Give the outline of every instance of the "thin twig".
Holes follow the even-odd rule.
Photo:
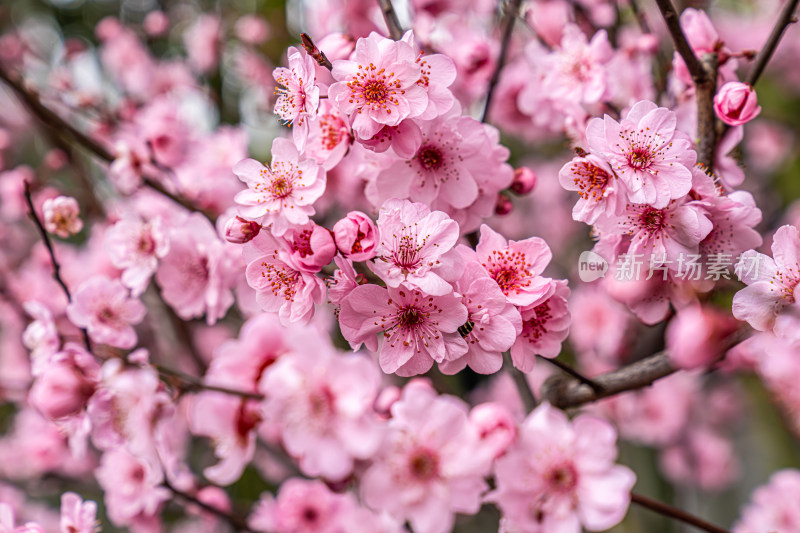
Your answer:
[[[730,533],[729,531],[708,522],[685,511],[660,501],[656,500],[631,491],[631,501],[636,504],[662,515],[684,523],[710,533]]]
[[[536,356],[540,359],[546,361],[550,364],[558,368],[567,374],[571,376],[580,382],[590,387],[595,393],[599,393],[602,391],[602,387],[597,383],[581,374],[570,366],[558,360],[540,356]]]
[[[776,49],[788,25],[796,21],[794,14],[798,4],[798,0],[788,0],[785,4],[764,46],[758,54],[755,60],[754,64],[745,81],[751,85],[755,85]]]
[[[490,108],[496,87],[498,83],[502,69],[505,64],[515,21],[521,5],[521,0],[509,0],[509,4],[506,8],[503,21],[503,31],[500,51],[496,65],[489,82],[486,100],[481,120],[481,122],[488,122]]]
[[[0,65],[0,79],[14,91],[30,112],[46,125],[71,139],[106,163],[112,163],[116,158],[106,147],[80,131],[47,107],[43,105],[35,92],[28,90],[20,80],[15,79]],[[191,211],[203,212],[211,221],[215,220],[214,216],[199,209],[186,199],[174,194],[166,189],[158,180],[156,176],[143,176],[143,184],[167,197],[176,203]]]
[[[702,63],[695,54],[688,41],[680,25],[678,14],[670,0],[655,0],[661,12],[673,41],[676,49],[686,64],[688,70],[691,75],[693,80],[696,85],[708,82],[708,75]]]
[[[402,37],[404,32],[400,24],[396,13],[392,4],[391,0],[378,0],[381,9],[390,35],[393,40],[400,40]]]
[[[184,392],[210,391],[223,393],[248,399],[259,400],[263,400],[264,396],[258,393],[209,384],[204,383],[201,379],[161,365],[153,365],[160,375],[169,383],[171,383]],[[177,380],[177,384],[172,382]]]
[[[237,531],[249,532],[254,533],[243,519],[238,516],[234,515],[200,500],[196,497],[181,490],[175,487],[165,478],[163,482],[164,486],[174,494],[179,497],[226,521]]]
[[[524,373],[514,367],[509,352],[503,353],[505,371],[510,375],[514,382],[526,413],[530,413],[537,405],[537,401],[532,391]]]
[[[332,70],[332,63],[305,32],[300,34],[302,44],[307,53],[321,66],[329,70]]]
[[[60,286],[69,302],[72,303],[72,296],[66,284],[60,274],[60,265],[56,258],[54,249],[50,237],[41,220],[36,212],[33,202],[29,183],[26,179],[24,182],[24,195],[29,211],[29,215],[35,224],[42,240],[49,254],[53,271],[53,277]],[[80,328],[82,333],[84,344],[87,351],[92,352],[92,347],[86,328]]]

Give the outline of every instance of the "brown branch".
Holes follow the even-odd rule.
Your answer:
[[[72,303],[72,297],[69,289],[60,274],[60,265],[56,258],[54,249],[50,237],[41,220],[36,212],[32,199],[29,181],[24,181],[24,195],[29,211],[29,215],[35,224],[42,240],[49,254],[53,271],[53,277],[60,286],[66,297],[68,302]],[[80,328],[86,350],[92,352],[92,347],[86,328]]]
[[[153,365],[158,372],[166,382],[174,386],[184,392],[208,391],[217,392],[254,400],[263,400],[264,396],[262,394],[221,386],[206,384],[201,379],[161,365]]]
[[[0,65],[0,79],[14,91],[28,110],[43,123],[63,135],[71,139],[97,157],[107,163],[113,162],[116,158],[107,148],[70,124],[57,114],[42,104],[39,97],[34,91],[27,89],[22,81],[13,77]],[[203,212],[186,199],[174,194],[168,190],[158,181],[158,176],[143,176],[144,185],[156,191],[189,210]],[[203,213],[214,222],[215,217],[208,213]]]
[[[481,120],[481,122],[488,122],[490,108],[496,87],[499,80],[502,69],[505,64],[515,21],[519,12],[521,4],[521,0],[509,0],[509,5],[507,5],[503,21],[503,32],[500,51],[496,65],[489,82],[487,90],[487,95]]]
[[[602,387],[598,384],[583,375],[568,365],[559,360],[540,356],[536,356],[539,358],[558,368],[581,383],[588,386],[597,393],[602,392]]]
[[[772,56],[777,47],[780,40],[789,24],[795,22],[794,14],[799,0],[788,0],[785,4],[764,46],[758,54],[755,60],[754,65],[748,75],[746,82],[751,85],[755,85]]]
[[[679,16],[672,3],[671,0],[655,0],[661,12],[676,49],[683,59],[692,78],[696,85],[704,83],[708,81],[708,75],[702,63],[695,54],[688,41],[680,25]]]
[[[660,501],[656,500],[631,491],[631,501],[636,504],[662,515],[684,523],[710,533],[730,533],[729,531],[708,522],[685,511]]]
[[[714,109],[714,96],[716,91],[718,58],[717,53],[710,53],[703,56],[702,64],[709,79],[702,83],[696,83],[697,127],[698,141],[697,145],[698,163],[708,170],[713,168],[718,141],[717,128],[717,119]]]
[[[513,380],[523,404],[525,413],[530,413],[537,405],[537,401],[532,391],[524,373],[514,367],[509,352],[503,353],[505,371],[510,375]]]
[[[381,9],[390,35],[393,40],[400,40],[402,37],[404,32],[400,24],[396,13],[392,4],[391,0],[378,0]]]
[[[305,32],[300,34],[302,44],[307,53],[321,66],[329,70],[332,70],[332,63]]]
[[[239,517],[200,500],[196,497],[175,487],[165,478],[163,482],[163,486],[170,490],[173,494],[202,509],[228,522],[236,531],[240,531],[254,533],[248,526],[245,520]]]

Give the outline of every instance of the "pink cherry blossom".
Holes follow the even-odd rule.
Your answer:
[[[454,82],[456,78],[456,67],[454,61],[445,54],[427,54],[421,51],[413,33],[410,29],[403,35],[402,40],[410,44],[417,54],[416,63],[420,68],[420,79],[415,83],[425,89],[428,97],[428,104],[426,110],[416,118],[420,120],[430,120],[446,113],[454,106],[455,99],[449,88]]]
[[[487,487],[484,477],[488,472],[491,461],[475,453],[478,449],[478,436],[468,421],[466,405],[455,397],[440,397],[426,384],[411,382],[404,389],[402,398],[391,407],[393,417],[390,421],[388,441],[362,478],[360,493],[365,503],[373,509],[386,511],[395,518],[409,521],[414,531],[420,533],[446,533],[452,530],[456,513],[474,514],[480,509],[480,495]]]
[[[201,72],[207,72],[216,67],[219,60],[222,35],[222,21],[216,16],[208,14],[203,14],[196,19],[192,25],[184,34],[184,43],[187,49],[189,61],[195,69]]]
[[[102,276],[94,276],[80,285],[73,295],[73,301],[67,306],[66,313],[72,323],[87,330],[92,341],[121,348],[131,348],[137,343],[137,336],[132,326],[141,322],[146,313],[146,308],[138,299],[130,297],[128,290],[118,281]]]
[[[358,39],[352,60],[334,60],[332,73],[336,83],[330,86],[328,93],[330,99],[335,102],[341,111],[350,117],[353,129],[360,138],[369,139],[379,131],[383,125],[396,126],[405,119],[421,116],[429,106],[427,91],[417,83],[422,75],[422,69],[417,62],[417,54],[411,45],[404,41],[392,41],[373,32],[366,38]]]
[[[386,289],[370,284],[357,287],[342,301],[339,316],[342,333],[355,349],[363,343],[374,352],[378,350],[376,334],[383,332],[384,340],[380,348],[379,362],[384,372],[407,376],[421,374],[430,369],[434,361],[438,363],[458,358],[467,352],[468,346],[457,330],[466,322],[468,314],[466,308],[452,292],[443,296],[431,296],[404,284]]]
[[[732,309],[734,317],[747,322],[755,329],[761,331],[773,330],[776,318],[786,306],[796,303],[795,289],[800,281],[800,234],[794,226],[786,225],[778,229],[773,238],[772,250],[773,258],[752,250],[744,252],[736,266],[736,273],[747,286],[734,295]]]
[[[333,233],[337,247],[344,255],[352,261],[364,261],[374,257],[379,240],[379,236],[377,228],[371,219],[361,211],[351,211],[333,226]]]
[[[65,533],[95,533],[101,529],[97,520],[97,504],[93,501],[83,501],[79,495],[73,492],[67,492],[61,495],[61,518],[60,523],[61,531]]]
[[[45,416],[50,419],[58,419],[79,413],[86,405],[88,400],[94,392],[98,382],[100,369],[93,356],[77,345],[68,344],[66,349],[54,355],[32,386],[29,397],[29,402]]]
[[[543,238],[533,237],[520,241],[509,241],[486,225],[482,225],[480,240],[476,248],[477,257],[490,276],[498,285],[510,303],[520,306],[525,306],[541,300],[545,296],[552,294],[551,278],[542,278],[541,274],[552,258],[552,253]]]
[[[528,416],[520,428],[518,441],[495,465],[496,490],[488,495],[488,500],[496,503],[505,517],[507,531],[538,533],[553,531],[568,533],[579,533],[582,527],[591,531],[601,531],[616,525],[624,518],[630,503],[630,491],[636,480],[635,474],[628,468],[614,463],[617,454],[615,429],[607,422],[589,415],[580,415],[570,422],[564,413],[546,403],[541,405]]]
[[[732,530],[735,533],[760,533],[764,531],[795,531],[800,529],[800,510],[795,504],[794,496],[800,488],[800,471],[793,469],[786,469],[778,471],[771,476],[767,484],[761,486],[752,493],[750,502],[744,509],[740,518]]]
[[[622,181],[617,176],[606,161],[593,154],[586,154],[575,158],[570,162],[564,165],[559,172],[559,182],[564,189],[572,191],[577,191],[580,197],[573,209],[572,216],[574,220],[594,224],[601,215],[612,216],[621,215],[624,211],[627,200],[627,191]]]
[[[336,533],[342,530],[342,521],[347,503],[343,496],[332,492],[321,481],[292,478],[282,484],[276,498],[269,494],[261,497],[247,523],[256,531],[274,533]]]
[[[720,347],[737,328],[735,321],[728,315],[710,307],[703,307],[699,305],[692,305],[681,309],[669,324],[665,336],[670,360],[678,367],[688,369],[711,365],[722,357],[725,353],[720,351]]]
[[[292,142],[287,139],[277,138],[272,143],[272,160],[268,169],[253,159],[242,160],[234,166],[233,171],[249,188],[239,192],[234,199],[240,206],[239,211],[242,216],[249,219],[259,219],[264,226],[271,225],[272,232],[277,236],[282,235],[290,226],[306,224],[315,211],[312,205],[324,193],[326,181],[324,170],[311,159],[300,160],[297,150]]]
[[[397,200],[389,200],[382,206],[377,224],[380,238],[374,261],[369,263],[370,267],[389,287],[396,288],[404,282],[434,296],[439,296],[452,292],[452,286],[443,279],[437,268],[440,264],[441,257],[455,245],[459,233],[458,224],[441,211],[432,211],[423,204]]]
[[[367,281],[363,274],[357,274],[354,268],[352,261],[338,255],[333,259],[338,268],[333,275],[333,279],[328,282],[328,296],[331,303],[338,306],[343,300],[354,288]]]
[[[732,442],[709,428],[700,427],[689,431],[687,435],[674,445],[667,448],[663,451],[660,460],[661,468],[669,479],[681,485],[696,486],[707,491],[723,489],[730,486],[737,478],[739,474],[739,465]]]
[[[639,204],[648,204],[657,209],[665,208],[670,200],[680,198],[688,193],[692,184],[692,169],[697,158],[689,137],[676,129],[676,116],[674,112],[648,101],[640,101],[633,106],[622,121],[618,122],[607,115],[603,119],[595,118],[589,122],[586,132],[591,152],[606,159],[614,171],[627,188],[629,201]]]
[[[117,222],[107,230],[104,236],[104,247],[115,267],[123,270],[120,280],[126,287],[130,288],[134,296],[141,295],[148,285],[150,278],[157,269],[159,260],[163,258],[169,250],[169,241],[161,219],[157,218],[146,221],[136,218],[127,218]]]
[[[722,121],[731,126],[738,126],[748,122],[757,116],[761,111],[761,107],[758,106],[756,93],[752,86],[738,81],[732,81],[726,83],[722,86],[714,97],[714,109],[717,115]]]
[[[279,87],[275,92],[279,95],[275,104],[275,113],[288,124],[303,125],[303,121],[308,117],[316,114],[319,103],[319,87],[315,85],[315,62],[310,56],[290,46],[288,52],[288,68],[278,67],[273,72],[273,76]]]
[[[561,351],[561,345],[568,335],[571,318],[568,307],[567,299],[569,295],[569,288],[566,280],[550,280],[551,287],[547,296],[529,305],[519,308],[522,320],[522,330],[510,351],[514,366],[527,373],[533,369],[536,354],[550,359],[558,356]]]
[[[74,198],[65,196],[61,196],[45,201],[42,208],[43,212],[44,225],[48,232],[56,234],[60,237],[65,238],[80,232],[83,227],[83,223],[79,216],[79,207],[77,202]]]
[[[316,116],[310,116],[305,120],[306,128],[293,128],[293,139],[296,145],[303,155],[312,159],[322,166],[327,171],[333,169],[342,159],[346,154],[352,143],[352,136],[347,119],[328,99],[320,100]]]

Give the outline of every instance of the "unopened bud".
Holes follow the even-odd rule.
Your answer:
[[[513,210],[513,205],[512,201],[508,195],[499,192],[495,210],[495,214],[502,216],[510,214]]]
[[[511,191],[518,195],[524,195],[530,193],[535,187],[537,180],[536,174],[530,169],[526,167],[521,167],[516,169],[515,168],[512,184],[509,186]]]
[[[225,230],[225,237],[228,242],[235,244],[243,244],[250,241],[257,236],[260,231],[261,227],[257,222],[248,220],[238,216],[235,216],[226,223]]]

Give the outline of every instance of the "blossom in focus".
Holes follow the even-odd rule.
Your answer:
[[[758,105],[756,92],[752,86],[748,84],[736,81],[731,81],[726,83],[722,86],[714,97],[714,109],[717,115],[722,121],[731,126],[738,126],[748,122],[757,116],[761,111],[761,107]]]
[[[309,55],[289,46],[288,55],[288,68],[278,67],[273,72],[273,76],[279,87],[276,91],[278,95],[275,105],[275,113],[288,124],[301,125],[307,116],[315,117],[319,103],[319,87],[315,85],[315,62]]]
[[[43,206],[43,221],[46,230],[62,238],[66,238],[81,231],[83,227],[83,222],[79,217],[79,207],[77,202],[74,198],[65,196],[61,196],[44,201]]]
[[[374,257],[379,240],[378,230],[373,221],[365,214],[359,211],[351,211],[334,225],[332,230],[337,247],[344,255],[352,261],[364,261]]]

